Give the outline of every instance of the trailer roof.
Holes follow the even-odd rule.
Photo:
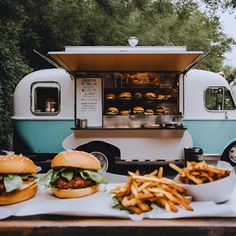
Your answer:
[[[65,51],[59,51],[49,52],[48,55],[60,66],[71,72],[118,72],[125,71],[129,72],[136,71],[151,71],[182,72],[189,66],[198,60],[203,53],[200,51],[187,51],[185,47],[150,47],[107,47],[103,46],[87,47],[72,47],[65,47]]]

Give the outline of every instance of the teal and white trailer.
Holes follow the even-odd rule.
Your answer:
[[[193,66],[203,58],[203,53],[196,51],[187,51],[185,47],[65,47],[65,51],[53,52],[48,52],[49,57],[61,68],[40,70],[32,73],[23,78],[16,87],[14,95],[14,114],[12,118],[15,136],[15,151],[29,153],[39,156],[51,156],[65,149],[81,149],[92,153],[100,159],[104,170],[113,171],[118,167],[134,163],[139,164],[161,163],[172,161],[183,161],[184,148],[196,146],[203,148],[205,156],[220,157],[232,163],[236,163],[236,134],[234,130],[236,123],[236,106],[228,82],[221,76],[212,72],[192,69]],[[160,113],[136,115],[132,113],[134,106],[141,106],[145,110],[149,108],[155,112],[155,108],[164,108],[164,112]],[[116,106],[119,111],[126,109],[130,111],[129,116],[119,115],[107,115],[107,108]],[[130,92],[132,99],[120,99],[119,94],[123,92]],[[144,96],[148,91],[155,94],[155,99],[149,99]],[[78,126],[79,120],[87,120],[86,128]],[[105,98],[107,93],[113,93],[116,97],[110,100]],[[136,92],[141,93],[141,98],[136,97]]]

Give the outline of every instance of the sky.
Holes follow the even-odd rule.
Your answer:
[[[220,16],[220,20],[222,27],[223,31],[228,35],[236,40],[236,11],[234,11],[231,15],[230,12],[221,13]],[[236,45],[233,45],[232,47],[232,51],[225,54],[225,59],[224,64],[236,68]]]

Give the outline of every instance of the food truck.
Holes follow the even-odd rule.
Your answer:
[[[171,162],[182,163],[184,156],[184,147],[200,147],[204,152],[204,156],[219,157],[234,164],[236,160],[236,106],[228,82],[221,76],[213,72],[191,69],[206,56],[201,51],[187,51],[186,47],[169,46],[157,47],[156,46],[144,47],[139,46],[133,47],[85,47],[67,46],[64,51],[54,51],[48,53],[49,61],[60,68],[39,70],[29,74],[22,79],[17,86],[14,93],[14,113],[12,118],[14,130],[14,151],[18,153],[27,153],[37,160],[45,161],[57,153],[65,149],[74,149],[83,150],[94,154],[101,161],[103,171],[116,171],[130,165],[154,165]]]

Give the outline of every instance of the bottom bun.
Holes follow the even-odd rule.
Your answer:
[[[8,205],[24,201],[33,197],[36,193],[37,189],[37,185],[35,184],[29,187],[22,190],[16,190],[6,194],[0,195],[0,205]]]
[[[98,191],[98,185],[94,185],[89,187],[84,188],[74,189],[66,189],[52,188],[52,192],[56,197],[61,198],[79,198],[87,196],[92,194]]]

